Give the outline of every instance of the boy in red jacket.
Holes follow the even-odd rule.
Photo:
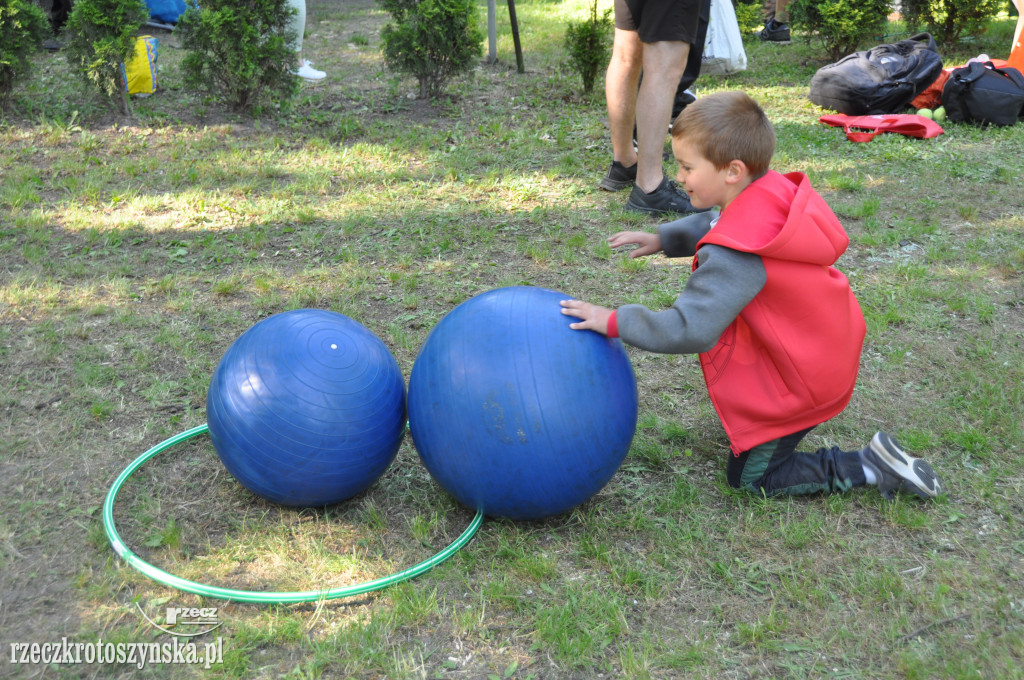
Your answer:
[[[898,490],[933,499],[941,490],[940,480],[927,462],[908,456],[888,434],[879,431],[863,450],[847,452],[834,447],[811,453],[796,452],[797,445],[812,428],[843,411],[853,393],[865,331],[864,317],[844,275],[832,266],[848,246],[848,238],[837,218],[802,173],[781,174],[768,169],[775,145],[774,129],[762,110],[746,93],[733,91],[705,96],[686,109],[673,126],[673,150],[680,167],[678,178],[696,209],[718,207],[722,211],[699,213],[661,226],[657,232],[618,232],[608,240],[613,247],[636,245],[631,258],[663,251],[669,257],[693,257],[693,272],[672,308],[657,313],[635,303],[612,310],[576,300],[562,301],[562,313],[579,319],[571,328],[593,330],[649,351],[698,354],[712,402],[730,440],[732,454],[726,471],[730,485],[766,495],[837,492],[872,483],[890,500]]]

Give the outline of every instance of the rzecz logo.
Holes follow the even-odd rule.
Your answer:
[[[156,628],[171,635],[182,637],[196,637],[210,632],[223,625],[218,619],[218,607],[195,608],[177,607],[166,607],[164,626],[149,618],[136,601],[137,607],[144,618]]]

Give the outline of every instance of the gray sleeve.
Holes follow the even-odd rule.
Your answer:
[[[697,242],[709,231],[712,222],[718,215],[716,209],[690,215],[674,221],[659,226],[658,233],[663,251],[666,257],[689,257],[695,255]]]
[[[678,354],[698,353],[710,350],[744,307],[760,292],[766,281],[765,268],[760,256],[715,245],[704,245],[697,254],[699,266],[688,279],[680,295],[668,310],[654,312],[639,304],[625,305],[617,309],[616,318],[619,335],[624,342],[652,352]]]

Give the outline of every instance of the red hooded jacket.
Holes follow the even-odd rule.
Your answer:
[[[820,424],[841,412],[849,402],[855,384],[866,326],[862,314],[845,276],[832,266],[850,242],[837,218],[803,173],[781,174],[771,171],[749,185],[729,204],[713,227],[697,245],[714,244],[761,256],[766,272],[766,284],[722,335],[714,349],[698,355],[711,398],[736,455],[765,442]]]

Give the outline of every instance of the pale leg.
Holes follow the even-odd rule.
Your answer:
[[[637,146],[638,150],[637,186],[648,194],[656,189],[664,177],[662,152],[668,131],[676,89],[684,71],[690,46],[680,40],[643,44],[643,78],[636,101]]]

